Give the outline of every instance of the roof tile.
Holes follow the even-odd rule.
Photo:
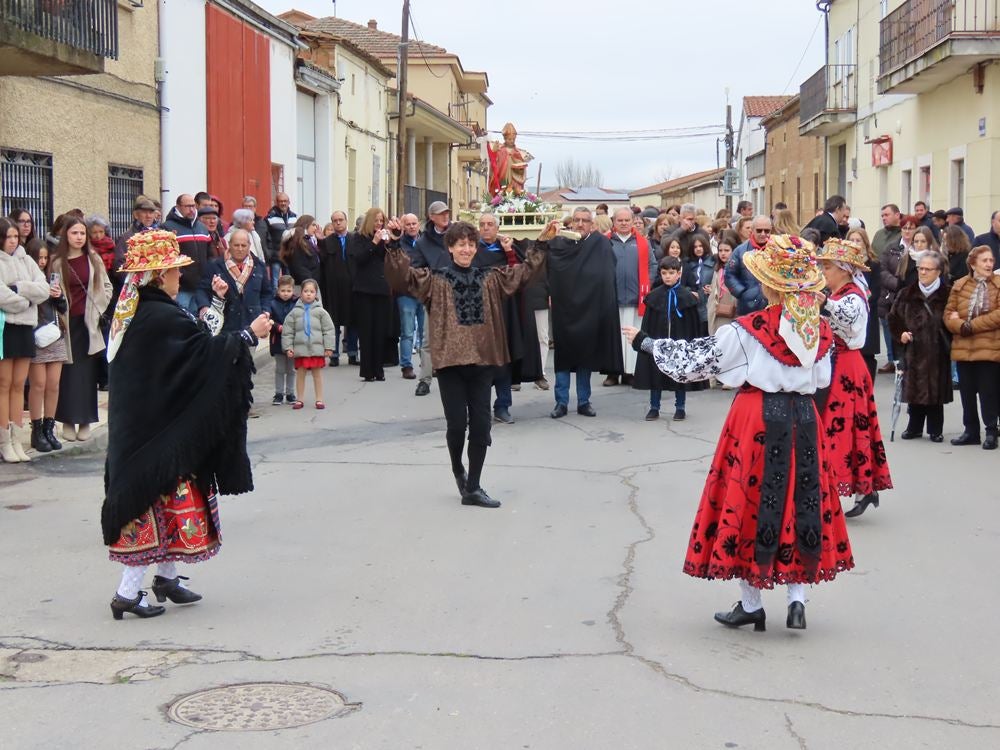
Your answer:
[[[397,56],[401,37],[395,34],[335,17],[324,17],[307,22],[303,28],[313,31],[320,31],[344,38],[372,54],[380,57]],[[446,55],[450,54],[446,49],[421,41],[409,40],[409,55]]]

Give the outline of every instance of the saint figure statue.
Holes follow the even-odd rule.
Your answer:
[[[513,124],[508,122],[502,128],[503,142],[496,141],[486,143],[490,166],[490,194],[495,195],[501,192],[510,192],[516,195],[522,195],[525,191],[527,163],[534,158],[530,153],[516,146],[515,141],[517,132]]]

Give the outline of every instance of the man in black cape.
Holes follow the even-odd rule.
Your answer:
[[[551,302],[553,338],[555,342],[554,368],[556,373],[554,392],[556,404],[550,416],[556,419],[567,415],[571,373],[576,372],[578,413],[584,416],[597,416],[590,401],[591,391],[590,379],[592,371],[621,372],[623,368],[621,338],[615,283],[615,260],[609,239],[600,233],[592,232],[593,219],[589,208],[577,208],[573,214],[572,229],[582,237],[578,240],[556,235],[560,222],[550,222],[538,240],[548,251],[548,280]]]

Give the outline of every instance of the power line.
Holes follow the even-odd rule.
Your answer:
[[[813,39],[824,17],[821,14],[816,24],[801,56],[789,80],[780,93],[784,94],[794,79],[804,59],[808,52]]]
[[[446,76],[444,73],[440,74],[436,73],[429,63],[424,53],[422,45],[422,40],[416,26],[411,7],[409,14],[409,21],[413,28],[414,36],[415,37],[414,41],[418,42],[416,46],[427,69],[433,76],[440,79]]]

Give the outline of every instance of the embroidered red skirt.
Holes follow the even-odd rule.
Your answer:
[[[879,424],[871,377],[859,350],[849,350],[837,347],[830,390],[823,416],[823,438],[833,470],[839,495],[850,496],[856,493],[866,494],[893,487]]]
[[[722,431],[693,525],[683,569],[686,574],[705,579],[743,579],[756,588],[773,588],[774,584],[811,583],[833,580],[837,573],[853,568],[854,562],[843,514],[821,435],[817,441],[820,489],[820,535],[818,560],[805,558],[798,550],[796,528],[795,481],[788,481],[778,535],[777,551],[770,564],[761,567],[755,557],[762,480],[765,462],[765,424],[763,412],[763,392],[745,387],[736,395]],[[792,442],[789,475],[795,478],[795,450]],[[816,430],[823,430],[816,413]]]
[[[210,558],[219,552],[221,541],[218,511],[214,486],[205,497],[193,481],[181,480],[173,493],[163,495],[140,517],[125,525],[118,541],[108,549],[110,560],[133,566],[172,561],[199,562]]]

